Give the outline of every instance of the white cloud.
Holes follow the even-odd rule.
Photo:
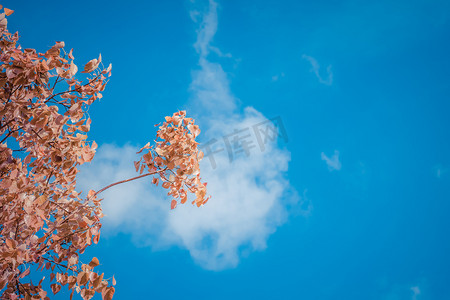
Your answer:
[[[333,81],[333,73],[331,69],[333,67],[329,64],[326,69],[327,74],[327,78],[325,80],[320,74],[320,66],[315,58],[304,54],[303,53],[302,58],[310,62],[311,66],[311,70],[310,71],[314,73],[320,83],[327,85],[332,85]]]
[[[135,240],[148,244],[155,244],[148,239],[156,239],[160,229],[166,227],[170,207],[168,202],[163,200],[166,198],[164,191],[152,185],[150,178],[144,178],[132,182],[121,184],[107,190],[99,196],[104,199],[102,205],[105,215],[103,221],[104,225],[102,229],[103,236],[110,236],[122,232],[130,232],[135,235]],[[132,162],[138,159],[136,153],[140,146],[127,144],[123,146],[105,144],[100,146],[92,163],[83,165],[80,173],[77,178],[77,186],[82,190],[86,192],[90,189],[98,190],[114,182],[134,177],[138,175],[135,170]],[[141,239],[140,234],[145,235],[145,240]]]
[[[197,9],[192,11],[195,13],[190,13],[191,17],[196,23],[200,21],[200,25],[197,31],[197,40],[194,47],[199,54],[201,58],[205,58],[209,54],[209,50],[211,50],[211,43],[213,38],[217,31],[218,23],[217,13],[218,5],[215,1],[209,0],[209,5],[208,10],[205,14],[198,13]],[[193,14],[197,17],[192,18]]]
[[[443,166],[439,164],[435,166],[434,165],[433,171],[434,169],[435,176],[439,179],[446,173],[448,172],[448,169]]]
[[[223,53],[220,49],[216,47],[210,46],[210,50],[215,53],[220,57],[232,58],[232,57],[231,53]]]
[[[279,74],[272,76],[272,81],[275,82],[279,80],[281,78],[285,76],[285,73],[283,72],[280,74]]]
[[[279,148],[275,142],[266,144],[263,152],[253,136],[249,157],[244,154],[233,158],[232,164],[226,148],[213,156],[218,168],[213,168],[208,159],[203,160],[202,169],[203,176],[208,183],[208,189],[213,197],[207,205],[200,210],[193,207],[184,207],[171,215],[170,224],[173,229],[182,240],[182,244],[190,251],[193,258],[209,269],[220,269],[236,266],[241,252],[264,249],[268,237],[285,219],[287,214],[286,205],[291,205],[301,199],[308,205],[300,205],[304,214],[311,210],[310,200],[298,196],[285,177],[290,157],[288,152]],[[208,126],[203,135],[207,141],[214,138],[223,142],[223,137],[231,134],[236,130],[246,130],[245,134],[252,134],[253,125],[268,121],[261,113],[250,107],[245,108],[243,113],[238,113],[238,100],[231,92],[227,75],[220,64],[208,60],[209,50],[217,52],[211,44],[218,25],[217,12],[218,4],[209,0],[209,10],[202,16],[195,49],[199,55],[199,69],[192,73],[193,78],[190,88],[192,95],[191,106],[198,107],[198,114],[205,117],[199,120]]]
[[[428,284],[426,278],[419,278],[415,280],[415,284],[407,283],[400,283],[387,277],[383,277],[378,279],[378,288],[379,294],[375,296],[378,299],[388,300],[403,299],[418,300],[423,298],[426,294]]]
[[[335,150],[333,155],[330,159],[328,156],[327,157],[323,151],[321,154],[321,159],[325,161],[328,167],[329,171],[338,170],[338,172],[341,168],[341,163],[339,159],[339,151],[337,150]]]
[[[421,294],[421,292],[419,286],[414,286],[410,288],[412,289],[411,290],[413,293],[412,300],[417,300],[417,296]]]
[[[212,63],[200,56],[199,64],[201,69],[193,71],[192,74],[193,80],[190,87],[191,92],[195,95],[195,100],[191,101],[191,105],[197,107],[201,110],[212,114],[211,119],[220,118],[227,118],[232,115],[237,108],[237,100],[232,93],[231,93],[227,76],[221,65],[216,63]]]
[[[277,140],[262,143],[255,138],[255,125],[267,126],[273,123],[252,107],[245,107],[242,113],[238,112],[238,101],[231,91],[227,75],[219,63],[209,62],[208,57],[212,40],[217,29],[217,3],[211,0],[206,14],[191,13],[192,18],[201,23],[195,47],[199,57],[199,69],[194,71],[190,89],[192,96],[189,107],[196,107],[196,112],[201,118],[203,143],[217,139],[215,146],[223,150],[214,154],[215,168],[210,162],[211,156],[205,157],[201,165],[203,179],[208,182],[208,191],[213,197],[205,206],[198,208],[188,204],[179,206],[174,210],[170,210],[168,198],[157,188],[151,185],[148,178],[114,187],[103,194],[105,214],[104,223],[104,233],[108,236],[120,231],[131,233],[136,242],[156,249],[174,245],[187,249],[194,260],[206,269],[219,270],[236,266],[241,256],[256,250],[264,250],[268,237],[287,219],[288,207],[293,205],[304,214],[308,214],[312,207],[305,194],[299,197],[286,178],[286,173],[291,154],[277,145]],[[138,146],[124,146],[102,145],[92,164],[84,169],[79,178],[79,185],[96,189],[118,180],[135,176],[133,162]],[[223,137],[234,133],[234,130],[241,130],[240,136],[249,135],[246,139],[249,143],[248,153],[228,152]]]

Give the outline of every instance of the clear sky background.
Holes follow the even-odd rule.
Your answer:
[[[197,119],[203,131],[200,140],[204,146],[213,142],[215,168],[206,157],[202,167],[212,198],[204,208],[183,205],[170,212],[170,200],[146,180],[119,187],[104,194],[105,219],[100,243],[86,252],[86,259],[97,255],[107,276],[116,275],[116,299],[397,299],[401,300],[450,299],[450,134],[450,58],[450,1],[419,1],[255,1],[79,1],[2,1],[3,5],[16,11],[8,20],[10,32],[19,31],[22,45],[43,52],[57,41],[65,41],[67,50],[74,48],[75,63],[80,67],[101,52],[104,63],[113,65],[112,76],[101,101],[94,104],[89,112],[92,119],[90,137],[100,145],[96,158],[79,176],[80,189],[97,189],[111,182],[133,176],[134,153],[155,135],[154,125],[177,110],[184,109]],[[269,125],[281,121],[286,131],[273,142],[257,143],[254,129],[257,124]],[[248,153],[226,148],[226,139],[245,136],[250,146]],[[68,293],[62,292],[55,299],[68,299]]]

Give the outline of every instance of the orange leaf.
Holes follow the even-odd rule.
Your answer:
[[[89,266],[94,267],[98,266],[100,264],[98,259],[95,257],[94,257],[89,264]]]
[[[9,8],[4,8],[4,9],[6,16],[10,16],[13,12],[14,14],[14,10],[8,9]]]
[[[80,272],[77,277],[77,283],[80,285],[84,285],[87,281],[87,276],[85,272],[83,271],[84,272]]]
[[[176,208],[177,204],[177,201],[176,200],[172,200],[171,203],[171,209],[172,209]]]
[[[202,160],[204,156],[204,153],[201,151],[199,151],[198,156],[198,160]]]
[[[66,44],[62,41],[58,41],[56,42],[54,47],[58,48],[59,49],[64,47],[65,45]]]
[[[93,71],[97,68],[99,63],[97,59],[91,59],[84,67],[84,71],[81,73],[89,73]]]
[[[69,58],[73,60],[74,59],[73,52],[73,48],[72,48],[69,53],[68,56]]]
[[[93,284],[94,288],[98,288],[103,278],[103,272],[101,275],[96,278],[93,282]]]
[[[115,292],[115,288],[114,287],[110,287],[110,288],[105,289],[103,293],[102,291],[102,299],[105,300],[112,300],[113,296]]]
[[[20,278],[24,278],[26,276],[30,274],[30,270],[28,267],[28,269],[24,271],[24,272],[20,274]]]
[[[53,293],[56,294],[60,291],[61,287],[59,284],[52,284],[51,287]]]
[[[93,240],[94,244],[98,244],[100,236],[100,233],[98,233],[98,234],[94,236]]]
[[[89,190],[87,197],[88,198],[90,198],[94,196],[96,192],[93,190]]]
[[[6,244],[10,249],[14,249],[15,247],[15,243],[14,241],[10,239],[6,239]]]
[[[149,141],[148,143],[137,152],[137,154],[141,153],[144,149],[147,149],[151,148],[150,143]]]

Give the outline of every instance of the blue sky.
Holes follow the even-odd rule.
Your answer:
[[[100,188],[110,182],[132,176],[134,152],[155,136],[154,125],[180,108],[197,119],[203,130],[200,141],[204,144],[216,139],[215,168],[206,158],[202,166],[213,199],[201,210],[185,205],[170,212],[168,197],[145,181],[125,185],[104,194],[105,219],[100,244],[88,250],[85,257],[98,256],[105,274],[116,275],[116,299],[243,299],[450,299],[450,217],[450,143],[449,135],[450,5],[448,1],[209,1],[79,1],[63,4],[59,1],[3,1],[3,5],[16,11],[8,20],[10,31],[20,31],[22,47],[31,47],[43,52],[57,41],[64,40],[68,49],[74,48],[75,63],[80,66],[101,53],[104,61],[113,65],[113,74],[101,101],[94,104],[89,113],[93,121],[89,137],[101,145],[93,163],[82,170],[79,179],[80,189]],[[254,125],[281,120],[287,135],[265,145],[264,152],[254,138],[248,154],[233,152],[231,163],[224,137],[231,137],[236,129],[254,136]],[[67,299],[69,294],[64,293],[56,299]]]

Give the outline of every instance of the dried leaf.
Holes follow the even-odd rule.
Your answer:
[[[112,300],[113,296],[115,292],[115,291],[114,287],[111,287],[106,289],[104,290],[106,291],[102,292],[102,299],[105,300]]]
[[[63,41],[60,41],[56,42],[54,47],[58,49],[63,48],[64,48],[65,44]]]
[[[56,283],[55,284],[51,284],[51,287],[53,294],[57,294],[61,289],[61,285],[60,285]]]
[[[148,143],[137,152],[137,154],[139,154],[145,149],[147,149],[151,148],[149,141]]]
[[[95,257],[94,257],[89,264],[89,266],[93,267],[91,268],[98,266],[99,264],[99,260]]]
[[[73,48],[69,51],[68,55],[69,59],[74,60],[73,52]]]
[[[93,71],[97,68],[99,63],[97,59],[91,59],[84,67],[84,71],[81,73],[89,73]]]
[[[172,200],[171,203],[171,209],[172,209],[176,208],[177,204],[177,201],[176,200]]]
[[[14,13],[14,10],[8,9],[9,8],[4,8],[4,9],[6,16],[9,16]]]

